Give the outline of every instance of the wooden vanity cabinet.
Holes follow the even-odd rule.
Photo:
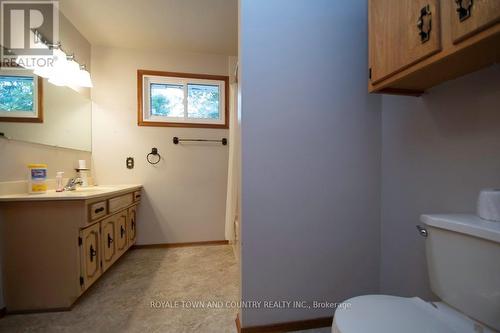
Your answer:
[[[128,211],[133,207],[131,207],[113,215],[105,219],[100,222],[102,237],[101,246],[103,254],[102,261],[102,272],[106,271],[128,248],[127,226],[128,216]],[[137,209],[134,205],[133,210]]]
[[[101,240],[100,225],[97,223],[80,231],[80,237],[81,241],[80,248],[81,278],[80,284],[87,287],[93,284],[101,275],[101,269],[100,265],[102,258],[102,246],[99,246]]]
[[[2,238],[4,298],[8,313],[31,311],[68,310],[81,294],[91,286],[115,262],[135,243],[136,234],[137,209],[140,202],[140,195],[136,198],[136,194],[140,193],[136,186],[128,192],[85,200],[18,201],[0,203],[1,232]]]
[[[102,236],[101,247],[103,255],[102,256],[102,270],[105,271],[113,264],[117,257],[117,244],[116,239],[118,224],[117,214],[112,216],[100,222]],[[100,224],[95,224],[98,226]]]
[[[137,210],[137,206],[133,206],[128,209],[127,233],[128,235],[128,247],[132,246],[135,243],[136,239],[136,226]]]
[[[448,80],[453,79],[500,61],[500,0],[368,0],[369,35],[368,92],[421,95],[425,90]]]

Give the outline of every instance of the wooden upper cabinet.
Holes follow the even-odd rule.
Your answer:
[[[369,0],[369,28],[370,32],[369,39],[371,82],[375,84],[395,73],[404,69],[419,61],[440,51],[441,47],[439,0]]]
[[[500,0],[368,0],[369,53],[368,66],[369,70],[368,91],[374,92],[420,96],[426,90],[448,80],[454,79],[500,61]]]
[[[451,22],[453,43],[457,43],[476,33],[481,31],[499,22],[500,20],[500,0],[448,0],[452,2],[451,11]]]

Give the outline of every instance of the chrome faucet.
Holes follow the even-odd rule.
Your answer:
[[[77,177],[73,178],[71,178],[69,179],[67,184],[64,188],[65,191],[72,191],[76,190],[76,185],[83,185],[83,182],[81,178]]]

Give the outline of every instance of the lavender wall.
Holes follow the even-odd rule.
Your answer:
[[[318,300],[341,301],[353,296],[377,292],[379,287],[380,199],[380,96],[367,95],[367,9],[365,0],[350,1],[347,6],[328,0],[240,0],[240,53],[242,136],[242,295],[244,300]],[[243,309],[241,315],[244,327],[328,316],[333,314],[332,309]]]
[[[420,223],[419,216],[424,213],[449,213],[474,212],[478,193],[482,187],[500,187],[500,66],[497,65],[430,89],[422,98],[383,96],[382,129],[382,240],[381,292],[405,296],[419,296],[429,299],[435,298],[430,291],[426,267],[424,241],[417,233],[415,225]]]

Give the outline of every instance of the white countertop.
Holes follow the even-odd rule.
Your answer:
[[[43,194],[31,194],[27,193],[4,195],[0,196],[0,202],[25,201],[42,201],[65,200],[84,200],[128,192],[135,190],[141,189],[143,185],[135,184],[130,184],[126,185],[104,185],[85,187],[79,187],[74,191],[69,191],[57,192],[54,190],[50,190]]]

